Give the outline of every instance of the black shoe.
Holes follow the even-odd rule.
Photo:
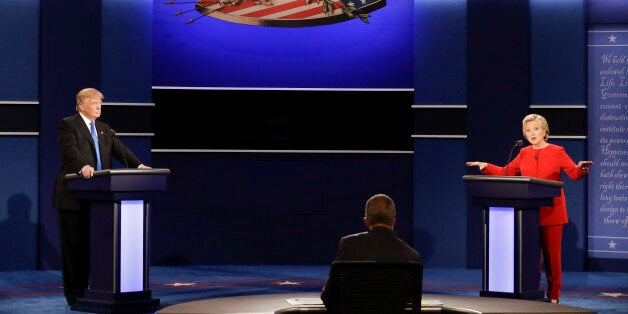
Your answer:
[[[66,299],[69,307],[70,306],[75,306],[77,303],[78,297],[74,296],[69,296]]]

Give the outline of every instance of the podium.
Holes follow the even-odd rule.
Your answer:
[[[149,250],[150,202],[162,191],[166,190],[166,181],[170,169],[113,169],[97,171],[91,179],[84,179],[75,174],[66,175],[66,180],[78,199],[89,201],[90,206],[90,271],[89,286],[84,295],[71,309],[80,311],[100,313],[154,313],[159,307],[160,300],[152,298],[149,286]]]
[[[544,206],[549,206],[553,204],[553,197],[560,195],[563,182],[520,176],[465,175],[462,178],[465,183],[467,196],[471,198],[472,204],[483,207],[483,230],[484,246],[482,288],[479,296],[498,297],[520,299],[544,299],[544,291],[539,289],[540,281],[539,265],[540,261],[540,246],[539,207]]]

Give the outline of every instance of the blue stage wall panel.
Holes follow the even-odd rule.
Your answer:
[[[107,102],[139,103],[152,103],[151,95],[152,77],[152,57],[153,1],[149,0],[102,0],[102,80],[101,91],[105,94]]]
[[[587,178],[586,176],[580,180],[575,181],[571,179],[563,173],[562,180],[565,183],[564,190],[566,197],[569,223],[564,226],[562,246],[563,244],[562,265],[564,270],[571,271],[581,271],[586,270],[586,249],[587,229],[586,225],[587,209]],[[549,142],[558,145],[563,146],[570,156],[576,163],[581,160],[588,160],[587,155],[587,140],[561,139],[553,139],[550,137]]]
[[[4,0],[0,6],[0,101],[33,101],[38,99],[39,41],[39,0]]]
[[[466,49],[467,45],[466,18],[466,0],[442,1],[438,0],[426,1],[414,0],[414,76],[415,104],[434,105],[466,105]]]
[[[414,182],[413,193],[414,208],[413,239],[415,246],[422,255],[425,266],[443,268],[464,268],[466,264],[466,220],[467,214],[465,188],[462,178],[466,170],[466,139],[416,139],[415,143],[413,168],[414,172],[413,178]]]
[[[585,12],[583,0],[530,0],[531,30],[531,104],[538,105],[584,105],[586,98],[586,44]]]
[[[38,192],[37,187],[38,169],[37,165],[38,155],[38,140],[36,136],[0,136],[0,171],[2,179],[0,181],[0,240],[0,271],[11,270],[31,270],[37,268],[38,249],[37,245],[38,225]]]

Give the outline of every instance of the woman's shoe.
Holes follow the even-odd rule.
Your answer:
[[[554,304],[558,304],[559,302],[559,300],[557,299],[551,299],[551,301],[550,302]]]

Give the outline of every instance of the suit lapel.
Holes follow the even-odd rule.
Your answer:
[[[96,160],[95,149],[95,144],[91,135],[90,131],[84,121],[80,115],[81,114],[76,114],[74,120],[76,126],[81,134],[85,137],[86,137],[91,146],[91,150],[93,154],[93,158],[94,162]]]
[[[74,120],[76,126],[82,134],[91,140],[92,144],[93,145],[94,145],[91,135],[90,131],[89,130],[81,116],[78,114],[76,114]]]

